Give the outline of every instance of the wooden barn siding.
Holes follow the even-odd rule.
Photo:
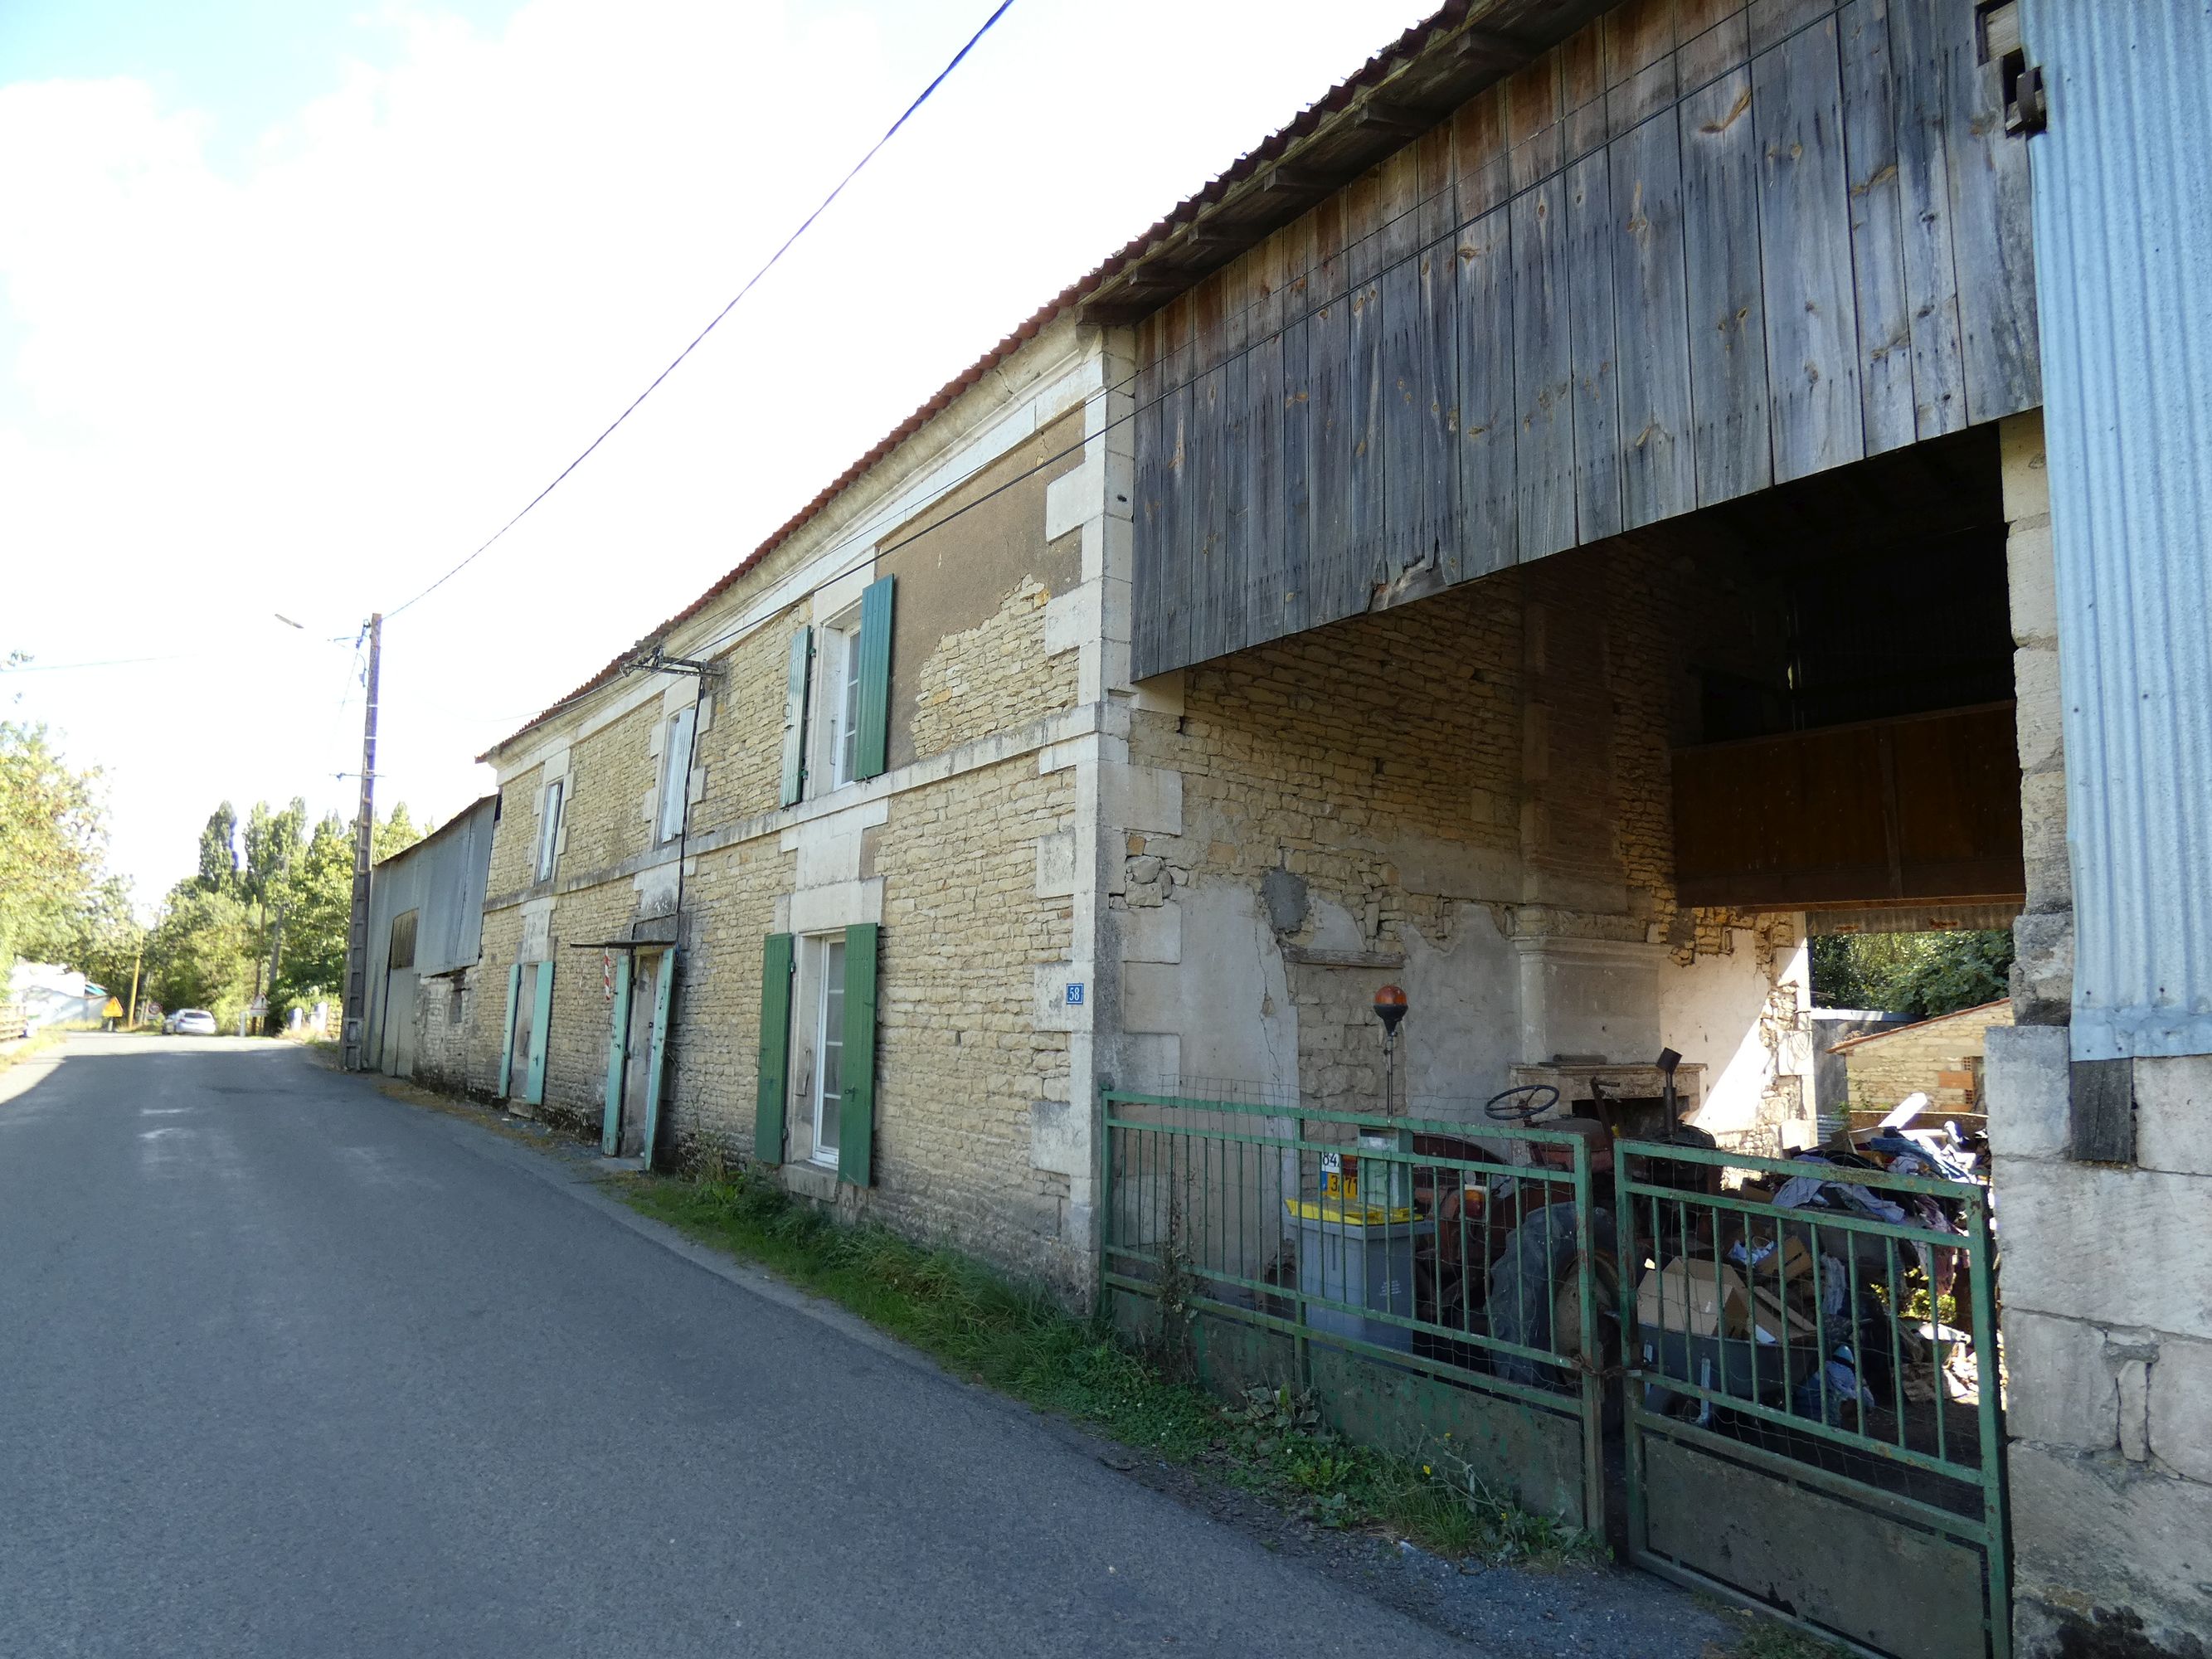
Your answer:
[[[1994,71],[1976,63],[1972,6],[1954,0],[1629,0],[1139,325],[1135,672],[1157,674],[2039,404],[2025,145],[2003,137]]]

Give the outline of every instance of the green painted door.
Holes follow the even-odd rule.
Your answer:
[[[678,952],[672,949],[662,954],[657,976],[644,1115],[643,1138],[641,1156],[645,1169],[653,1168],[661,1104],[664,1091],[672,986],[676,977]]]
[[[858,642],[860,679],[853,776],[858,781],[876,777],[886,771],[891,638],[896,577],[886,575],[863,590]]]
[[[787,687],[779,789],[779,803],[786,807],[798,803],[805,795],[806,723],[812,645],[811,627],[800,627],[792,637],[788,644]]]
[[[765,939],[758,1052],[758,1078],[754,1156],[761,1163],[779,1166],[784,1160],[791,1024],[792,981],[794,964],[794,935],[774,933]]]
[[[623,1078],[628,1052],[628,1028],[631,993],[631,951],[623,951],[614,953],[609,1049],[603,1116],[602,1155],[614,1157],[618,1142]]]
[[[842,1042],[839,1071],[840,1085],[838,1163],[840,1179],[861,1186],[871,1185],[878,998],[878,961],[880,927],[863,923],[845,929]]]

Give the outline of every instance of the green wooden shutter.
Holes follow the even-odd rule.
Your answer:
[[[544,1095],[550,1006],[555,963],[549,958],[538,965],[533,1026],[531,1036],[526,1103],[534,1105],[543,1104]]]
[[[858,646],[860,655],[860,680],[854,775],[856,780],[873,778],[886,771],[890,686],[890,667],[895,577],[886,576],[870,585],[863,592]]]
[[[787,807],[799,802],[805,793],[806,720],[812,643],[811,627],[801,627],[793,636],[789,643],[780,793],[780,804]]]
[[[627,1062],[627,1035],[631,995],[631,952],[624,951],[615,953],[611,1018],[603,1120],[602,1148],[604,1156],[614,1157],[618,1150],[623,1078]]]
[[[508,1097],[511,1086],[514,1054],[514,1021],[519,1006],[521,965],[519,962],[510,965],[503,1042],[498,1076],[498,1096],[503,1099]]]
[[[839,1171],[841,1178],[860,1187],[872,1184],[872,1142],[874,1115],[879,926],[862,923],[845,929],[843,1041],[839,1082],[841,1087]]]
[[[755,1147],[755,1158],[765,1164],[780,1164],[784,1161],[786,1102],[787,1092],[794,939],[790,933],[775,933],[766,937],[763,960]]]
[[[648,1070],[641,1154],[643,1167],[649,1171],[653,1168],[659,1117],[665,1089],[665,1076],[672,988],[677,972],[678,952],[672,948],[664,953],[658,977],[654,1013],[649,1043]]]

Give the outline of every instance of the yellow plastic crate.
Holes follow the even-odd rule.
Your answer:
[[[1353,1226],[1372,1226],[1407,1223],[1414,1219],[1414,1212],[1409,1207],[1385,1208],[1376,1206],[1348,1205],[1338,1200],[1313,1200],[1285,1198],[1285,1211],[1299,1219],[1325,1221]]]

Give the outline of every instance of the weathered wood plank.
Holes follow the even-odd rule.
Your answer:
[[[1836,21],[1829,15],[1795,30],[1776,48],[1753,59],[1752,118],[1759,149],[1759,224],[1775,479],[1781,483],[1860,459],[1864,455]]]
[[[1571,163],[1601,148],[1611,136],[1607,125],[1602,21],[1594,21],[1563,42],[1554,52],[1560,62],[1563,119],[1563,161]]]
[[[1457,324],[1460,493],[1465,529],[1460,544],[1460,579],[1486,574],[1514,562],[1518,542],[1516,453],[1517,428],[1514,351],[1514,277],[1510,207],[1498,207],[1463,227],[1457,240],[1456,320]]]
[[[1253,311],[1260,298],[1255,251],[1241,258],[1230,269],[1232,280],[1224,289],[1224,297],[1244,294],[1248,303],[1224,312],[1218,327],[1221,368],[1218,372],[1224,410],[1218,459],[1221,479],[1220,537],[1208,585],[1214,624],[1208,641],[1217,655],[1241,648],[1255,639],[1246,604],[1246,590],[1251,553],[1251,514],[1254,486],[1249,346]]]
[[[1905,289],[1903,239],[1887,20],[1888,0],[1848,0],[1838,10],[1847,186],[1849,190],[1862,423],[1866,453],[1881,453],[1913,441],[1915,428],[1911,375],[1911,321]]]
[[[1598,20],[1603,33],[1606,82],[1609,88],[1627,84],[1671,56],[1676,43],[1676,0],[1626,0]]]
[[[1350,471],[1354,394],[1352,379],[1352,305],[1344,291],[1346,256],[1341,241],[1342,228],[1334,199],[1322,203],[1315,214],[1316,276],[1323,293],[1310,309],[1307,338],[1312,396],[1310,416],[1311,536],[1307,588],[1309,625],[1317,625],[1346,615],[1340,596],[1348,588],[1352,537]]]
[[[1308,626],[1312,538],[1311,505],[1310,374],[1308,364],[1309,261],[1304,228],[1286,252],[1284,290],[1282,428],[1283,494],[1283,632],[1296,632]]]
[[[1755,57],[1778,45],[1795,32],[1802,29],[1832,9],[1832,0],[1749,0],[1746,9],[1750,51]]]
[[[1765,488],[1772,479],[1759,246],[1754,233],[1759,171],[1748,68],[1731,71],[1684,100],[1680,110],[1694,462],[1698,504],[1708,505]]]
[[[1494,83],[1458,110],[1451,126],[1457,205],[1455,224],[1466,224],[1504,204],[1510,193],[1504,82]]]
[[[1285,375],[1283,331],[1285,300],[1283,265],[1286,243],[1273,237],[1261,248],[1266,260],[1257,277],[1259,292],[1251,313],[1247,387],[1250,400],[1250,464],[1249,540],[1241,609],[1244,623],[1242,643],[1250,644],[1281,635],[1286,580],[1285,471],[1284,448]]]
[[[1686,290],[1684,256],[1679,138],[1672,117],[1633,127],[1609,148],[1616,240],[1613,255],[1614,315],[1619,338],[1619,392],[1624,528],[1633,528],[1693,509],[1697,502],[1692,441]]]
[[[1161,620],[1166,660],[1180,665],[1194,660],[1191,652],[1197,534],[1200,516],[1191,448],[1195,351],[1192,331],[1192,306],[1188,294],[1171,302],[1164,314],[1161,431],[1166,465],[1164,514],[1167,532],[1163,550],[1162,597],[1169,611]]]
[[[1220,613],[1221,570],[1225,550],[1229,484],[1224,474],[1224,442],[1229,416],[1222,349],[1221,289],[1218,281],[1208,280],[1191,290],[1195,374],[1191,389],[1185,447],[1194,522],[1186,587],[1189,654],[1194,661],[1221,654],[1225,621]]]
[[[1555,175],[1562,163],[1561,73],[1557,53],[1547,54],[1504,82],[1510,189],[1518,194]]]
[[[1460,536],[1455,411],[1456,385],[1455,238],[1419,249],[1408,264],[1385,280],[1384,298],[1390,341],[1384,376],[1384,448],[1392,482],[1389,544],[1382,578],[1388,603],[1443,586],[1447,551],[1455,554]]]
[[[1169,599],[1172,590],[1164,555],[1169,540],[1167,471],[1160,391],[1163,375],[1161,316],[1156,314],[1140,320],[1136,330],[1137,368],[1133,385],[1135,446],[1132,574],[1133,593],[1140,597],[1132,617],[1132,672],[1140,679],[1159,671],[1169,659],[1164,620],[1171,612]]]
[[[1676,0],[1632,0],[1605,15],[1609,131],[1617,139],[1638,124],[1670,111],[1678,95],[1675,45]]]
[[[1946,132],[1966,418],[1978,423],[2036,406],[2041,402],[2039,337],[2033,267],[2029,167],[2027,139],[2005,134],[1998,64],[1979,63],[1970,9],[1953,7],[1942,11],[1942,53],[1946,70]]]
[[[1711,82],[1749,62],[1747,22],[1741,0],[1679,0],[1677,23],[1678,51],[1677,76],[1685,95],[1706,87]]]
[[[1516,416],[1516,469],[1518,535],[1516,558],[1523,562],[1560,550],[1576,541],[1572,398],[1573,365],[1569,324],[1568,258],[1564,182],[1554,177],[1517,196],[1510,206],[1514,276],[1512,325]]]
[[[1385,482],[1385,538],[1379,549],[1369,603],[1389,603],[1443,586],[1441,558],[1455,491],[1456,458],[1446,417],[1454,390],[1451,315],[1453,240],[1438,246],[1421,234],[1428,216],[1421,187],[1439,181],[1440,165],[1424,174],[1418,166],[1401,177],[1384,177],[1391,217],[1381,240],[1383,262],[1379,285],[1382,353],[1380,380],[1382,466]],[[1408,158],[1419,163],[1419,151],[1408,151]]]
[[[1568,318],[1573,368],[1572,410],[1577,538],[1583,544],[1618,533],[1624,528],[1613,261],[1614,240],[1607,154],[1602,148],[1571,165],[1565,179],[1569,293]]]
[[[1425,248],[1452,235],[1461,219],[1456,207],[1452,127],[1448,124],[1431,130],[1415,143],[1416,184],[1419,198],[1415,229],[1418,244]]]
[[[1966,417],[1944,112],[1944,89],[1937,8],[1946,0],[1891,0],[1889,9],[1905,292],[1910,319],[1916,436],[1923,441],[1961,428]]]
[[[1367,607],[1387,540],[1388,502],[1384,463],[1382,346],[1383,317],[1380,277],[1371,276],[1355,289],[1346,301],[1346,380],[1348,453],[1346,462],[1348,543],[1342,562],[1336,569],[1337,586],[1328,600],[1333,616],[1351,615]]]

